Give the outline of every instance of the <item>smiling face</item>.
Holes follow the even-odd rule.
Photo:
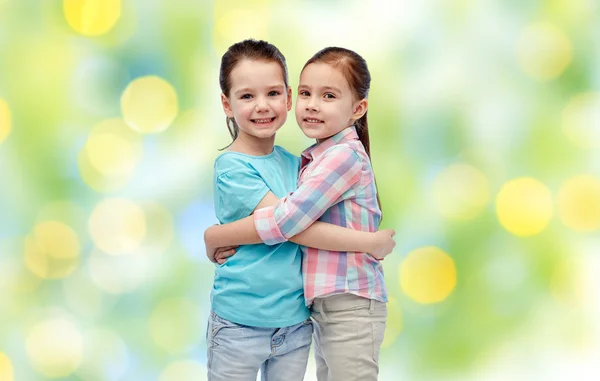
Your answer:
[[[230,77],[231,88],[228,95],[222,94],[221,98],[224,111],[228,117],[234,118],[239,128],[239,137],[258,139],[272,138],[276,132],[286,121],[287,113],[291,108],[291,89],[286,88],[283,70],[277,62],[245,59],[238,63],[231,72]]]
[[[295,111],[297,123],[307,137],[314,138],[320,141],[330,137],[350,126],[366,112],[367,103],[366,99],[357,100],[350,88],[348,82],[339,70],[326,63],[311,63],[305,67],[301,74]]]

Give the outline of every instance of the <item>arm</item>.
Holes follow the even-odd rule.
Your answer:
[[[323,215],[329,208],[343,200],[354,196],[354,188],[360,179],[362,172],[362,161],[356,152],[348,146],[336,146],[324,154],[315,165],[312,171],[303,180],[296,191],[279,201],[277,205],[255,210],[254,215],[254,221],[257,232],[264,242],[270,245],[285,241],[304,231]]]
[[[305,246],[334,251],[345,251],[365,253],[369,253],[381,260],[389,254],[395,245],[393,238],[394,230],[385,230],[375,233],[359,231],[327,223],[316,221],[309,228],[289,239],[293,242]],[[234,222],[223,225],[215,225],[206,230],[204,236],[209,258],[214,261],[215,248],[228,247],[224,257],[234,254],[229,247],[238,245],[263,243],[256,230],[253,215]],[[279,199],[269,191],[256,208],[258,209],[269,206],[276,205]]]

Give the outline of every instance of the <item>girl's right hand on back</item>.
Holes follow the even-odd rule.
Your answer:
[[[380,230],[374,233],[373,249],[368,253],[378,260],[382,260],[389,254],[390,254],[396,245],[394,238],[395,232],[393,229],[383,229],[385,230]]]
[[[236,252],[236,248],[240,246],[235,245],[237,246],[230,246],[217,248],[214,253],[213,257],[215,262],[219,264],[221,264],[225,263],[228,257],[233,256]]]

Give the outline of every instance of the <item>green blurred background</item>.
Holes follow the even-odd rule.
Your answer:
[[[214,266],[204,258],[203,230],[215,222],[212,189],[212,162],[229,140],[219,99],[218,70],[220,58],[230,44],[249,37],[269,40],[286,54],[295,99],[300,67],[319,49],[332,45],[354,49],[366,58],[373,76],[369,111],[372,157],[384,211],[383,227],[396,229],[398,246],[383,264],[390,295],[388,327],[381,355],[380,380],[600,380],[600,235],[600,2],[594,0],[501,1],[495,0],[359,1],[189,0],[0,0],[0,337],[0,381],[70,380],[101,381],[133,380],[180,381],[206,379],[205,333]],[[292,111],[276,142],[296,154],[312,143],[298,129]],[[305,380],[316,380],[312,356]]]

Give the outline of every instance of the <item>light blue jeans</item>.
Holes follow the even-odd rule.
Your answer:
[[[281,328],[267,328],[246,326],[234,323],[219,316],[211,311],[208,323],[207,334],[207,359],[208,381],[255,381],[260,368],[263,381],[300,381],[304,378],[312,339],[313,327],[310,319],[295,325]]]

